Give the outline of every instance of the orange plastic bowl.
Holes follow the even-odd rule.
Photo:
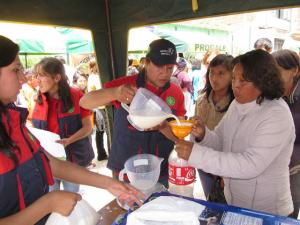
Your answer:
[[[169,124],[174,135],[180,139],[184,139],[187,135],[189,135],[192,129],[193,123],[193,121],[191,120],[180,120],[181,125],[178,125],[176,120],[173,120],[169,122]]]

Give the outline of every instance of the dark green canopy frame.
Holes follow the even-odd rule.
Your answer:
[[[184,20],[222,15],[259,10],[300,6],[300,0],[194,0],[198,2],[198,10],[193,13],[192,6],[192,0],[85,0],[1,0],[0,3],[0,20],[41,24],[76,27],[88,29],[92,31],[93,39],[102,82],[106,82],[113,79],[124,75],[126,71],[128,32],[131,28],[140,26]],[[111,135],[112,111],[109,112],[109,147],[111,144]]]
[[[223,15],[241,12],[285,7],[300,6],[300,0],[197,0],[199,8],[195,13],[192,10],[192,0],[138,0],[134,1],[126,0],[88,0],[84,1],[80,0],[30,0],[26,1],[16,0],[0,1],[0,10],[1,20],[32,23],[75,27],[89,29],[92,31],[96,53],[103,81],[107,81],[125,74],[127,59],[127,50],[128,32],[130,28],[134,27],[167,22],[171,22],[189,19],[209,17],[219,15]]]

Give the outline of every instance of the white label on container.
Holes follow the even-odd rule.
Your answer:
[[[250,216],[243,215],[236,213],[231,212],[227,212],[222,224],[227,225],[262,225],[263,223],[263,219]]]
[[[135,166],[133,167],[144,165],[148,165],[148,159],[137,159],[139,160],[134,160],[133,165]]]

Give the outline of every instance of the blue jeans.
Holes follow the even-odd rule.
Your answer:
[[[78,184],[73,183],[58,179],[55,178],[54,180],[54,184],[53,185],[49,187],[49,191],[60,190],[61,190],[60,187],[61,182],[63,186],[63,190],[72,192],[76,192],[75,193],[79,191],[79,189],[80,185]]]
[[[199,169],[198,170],[198,171],[201,183],[206,199],[207,199],[210,193],[214,183],[214,179],[212,175],[203,171]]]
[[[289,216],[295,219],[299,218],[298,217],[300,205],[300,173],[298,172],[299,173],[290,176],[290,183],[292,198],[293,202],[294,210],[294,212]]]

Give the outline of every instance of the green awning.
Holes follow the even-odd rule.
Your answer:
[[[75,29],[68,28],[56,27],[56,29],[62,36],[65,41],[66,49],[67,53],[78,53],[76,54],[83,53],[93,53],[94,51],[93,43],[91,38],[91,34],[85,30]]]
[[[18,44],[20,48],[20,53],[38,53],[45,52],[45,50],[42,43],[38,41],[34,40],[30,40],[18,39],[16,41]]]
[[[8,37],[17,43],[20,47],[20,53],[37,54],[55,54],[78,53],[93,53],[94,51],[92,38],[90,32],[86,30],[57,27],[50,26],[46,26],[23,24],[17,24],[2,22],[0,22],[0,34]]]

